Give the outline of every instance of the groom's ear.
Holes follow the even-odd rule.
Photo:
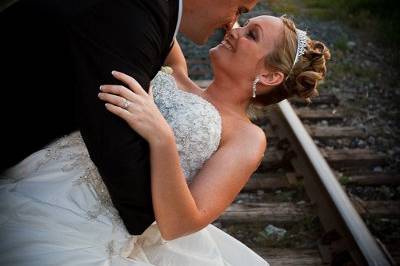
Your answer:
[[[259,75],[259,82],[265,86],[272,87],[276,86],[282,83],[284,79],[284,75],[282,72],[278,71],[269,71],[271,72],[266,72]]]

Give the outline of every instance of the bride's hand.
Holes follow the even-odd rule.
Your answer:
[[[161,142],[167,138],[174,136],[172,130],[160,112],[154,101],[151,87],[148,94],[135,79],[121,72],[113,71],[112,74],[115,78],[126,84],[130,89],[120,85],[102,85],[100,88],[99,98],[107,103],[105,105],[108,110],[126,121],[132,129],[133,129],[150,143]]]

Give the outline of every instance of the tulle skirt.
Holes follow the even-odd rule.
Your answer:
[[[90,160],[79,134],[74,133],[33,154],[17,165],[0,175],[0,265],[27,265],[32,266],[61,265],[86,266],[113,265],[146,266],[155,265],[159,266],[170,265],[178,266],[235,265],[268,265],[268,263],[246,246],[213,225],[209,225],[198,232],[170,241],[163,240],[155,222],[141,235],[130,235],[126,230],[116,211],[113,207],[103,184],[93,164]]]

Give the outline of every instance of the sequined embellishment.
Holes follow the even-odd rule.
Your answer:
[[[219,145],[221,134],[221,118],[217,109],[209,102],[197,95],[179,89],[174,79],[170,74],[160,71],[152,81],[154,100],[164,117],[172,128],[174,132],[177,146],[180,157],[180,163],[189,182],[201,168],[205,162],[217,149]]]

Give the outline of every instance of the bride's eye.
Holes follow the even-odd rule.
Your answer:
[[[250,38],[256,41],[256,35],[253,30],[249,30],[246,35]]]

